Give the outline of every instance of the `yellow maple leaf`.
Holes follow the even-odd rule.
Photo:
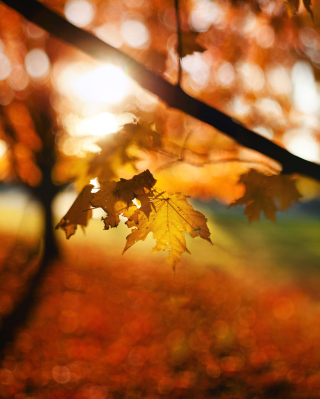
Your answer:
[[[245,185],[245,194],[240,198],[231,203],[230,207],[238,205],[246,205],[245,213],[248,218],[250,223],[254,221],[260,220],[260,213],[263,212],[266,218],[274,222],[276,221],[276,211],[289,209],[292,204],[298,201],[301,196],[296,187],[293,178],[287,175],[275,175],[267,176],[252,169],[247,173],[242,175],[239,182]]]
[[[187,202],[186,198],[183,194],[179,193],[168,196],[164,191],[160,195],[156,195],[153,203],[154,207],[149,216],[149,218],[142,212],[137,211],[133,214],[136,219],[130,218],[127,223],[128,227],[135,227],[127,237],[127,242],[123,252],[130,248],[133,244],[140,240],[144,241],[150,231],[153,233],[153,238],[157,240],[156,246],[153,248],[152,252],[168,249],[170,253],[167,261],[174,269],[176,264],[181,258],[181,254],[184,252],[190,253],[186,246],[186,242],[184,233],[187,232],[193,237],[199,236],[211,243],[209,230],[207,226],[207,220],[204,215],[197,211]]]
[[[75,234],[78,225],[86,227],[90,218],[92,217],[91,204],[92,195],[91,190],[94,186],[92,185],[86,185],[76,199],[66,214],[57,225],[55,229],[61,228],[65,232],[67,240],[68,239]]]

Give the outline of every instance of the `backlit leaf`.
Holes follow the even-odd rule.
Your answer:
[[[68,239],[75,234],[78,225],[85,227],[87,226],[89,220],[92,216],[91,206],[90,202],[92,197],[91,189],[95,186],[91,185],[86,185],[83,189],[74,202],[70,209],[57,225],[55,229],[61,228],[65,232],[67,240]]]
[[[152,252],[168,249],[170,253],[167,261],[174,269],[176,264],[180,259],[183,252],[189,252],[186,246],[186,242],[184,233],[187,232],[194,238],[198,235],[211,243],[209,230],[206,224],[207,220],[204,215],[194,209],[187,201],[185,196],[181,193],[177,193],[170,196],[163,192],[161,195],[156,195],[153,203],[154,207],[148,219],[141,211],[138,215],[138,222],[133,223],[130,219],[127,223],[128,227],[135,227],[127,238],[127,243],[125,247],[124,252],[135,243],[140,240],[144,241],[150,231],[153,233],[153,238],[158,241]]]
[[[292,204],[298,201],[301,196],[296,187],[293,179],[287,175],[277,175],[267,176],[254,170],[250,170],[247,174],[242,175],[239,182],[244,184],[245,188],[245,194],[240,198],[231,203],[230,206],[242,205],[246,205],[245,213],[248,217],[250,223],[254,221],[260,220],[260,213],[263,212],[266,218],[274,222],[276,221],[276,211],[289,209]]]

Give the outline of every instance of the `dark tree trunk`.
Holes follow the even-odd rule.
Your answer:
[[[43,279],[54,260],[58,258],[59,254],[59,250],[54,232],[52,208],[53,199],[62,188],[55,185],[52,180],[52,171],[56,161],[55,148],[55,138],[54,133],[56,125],[56,119],[51,107],[49,99],[49,94],[44,90],[34,91],[32,98],[26,104],[34,123],[37,133],[42,141],[42,148],[40,152],[36,153],[37,164],[42,172],[42,180],[40,186],[30,188],[32,194],[40,203],[42,207],[43,217],[42,250],[37,270],[31,278],[25,291],[11,314],[3,318],[0,333],[0,352],[2,355],[7,344],[13,341],[16,333],[19,328],[25,325],[38,301],[37,292],[38,287],[41,286]]]
[[[24,293],[14,308],[12,313],[3,318],[2,323],[2,327],[0,331],[0,352],[2,355],[8,343],[14,341],[15,335],[19,328],[25,325],[38,302],[37,291],[42,284],[43,280],[54,260],[59,257],[59,249],[56,240],[53,225],[52,203],[58,189],[50,180],[37,189],[36,196],[42,206],[43,216],[43,235],[41,249],[42,247],[42,253],[39,259],[38,267],[34,275],[32,276]]]

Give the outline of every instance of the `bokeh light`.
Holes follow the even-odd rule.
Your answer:
[[[205,0],[204,0],[194,2],[194,7],[191,12],[189,18],[189,24],[192,29],[199,32],[206,31],[211,27],[209,26],[219,23],[223,16],[223,11],[220,4]]]
[[[50,69],[50,61],[46,53],[41,49],[36,48],[30,51],[26,55],[25,60],[25,64],[26,70],[30,77],[37,79],[42,79],[48,76]]]
[[[229,87],[234,82],[235,78],[235,73],[234,68],[231,63],[227,62],[225,62],[219,67],[218,72],[218,78],[220,82],[221,85],[225,87]]]
[[[95,8],[92,3],[85,0],[69,0],[65,5],[64,11],[67,19],[69,21],[73,24],[79,27],[85,27],[91,23],[95,15]]]
[[[297,61],[292,70],[292,79],[294,86],[294,92],[293,97],[296,108],[299,110],[306,113],[315,113],[319,111],[320,107],[320,97],[318,93],[316,84],[312,68],[309,63],[302,61]]]
[[[25,89],[28,85],[29,81],[29,78],[24,68],[20,65],[15,65],[12,69],[12,71],[8,80],[9,85],[15,90],[17,91],[21,91]]]
[[[121,33],[124,40],[128,45],[134,48],[139,49],[148,48],[150,40],[150,35],[148,30],[146,26],[141,22],[137,20],[130,20],[132,19],[124,21],[121,25]]]
[[[123,42],[123,37],[122,37],[120,29],[118,25],[110,23],[106,23],[94,29],[94,31],[97,37],[106,42],[112,46],[116,48],[120,48],[122,46]]]
[[[12,68],[11,63],[7,56],[4,54],[0,52],[0,81],[5,79],[10,75]]]
[[[274,43],[275,39],[275,35],[274,30],[272,26],[266,25],[262,25],[258,30],[256,36],[257,43],[263,48],[270,48]]]
[[[273,66],[267,69],[266,75],[268,83],[269,83],[273,92],[277,95],[288,95],[291,93],[292,89],[292,85],[290,77],[286,69],[281,65],[276,65],[278,66]]]
[[[194,89],[199,91],[205,87],[208,83],[210,78],[210,66],[205,58],[201,54],[196,52],[192,55],[188,55],[182,59],[181,65],[184,70],[188,73],[191,80],[190,84]]]
[[[244,86],[245,90],[256,92],[260,91],[263,89],[265,82],[264,73],[262,69],[257,64],[253,64],[246,62],[239,64],[238,71],[239,71],[243,86]]]

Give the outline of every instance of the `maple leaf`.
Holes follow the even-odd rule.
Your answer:
[[[123,252],[130,248],[135,243],[140,240],[144,241],[149,233],[153,232],[153,238],[157,240],[156,246],[153,248],[152,252],[168,249],[170,253],[167,261],[174,269],[176,264],[181,258],[181,254],[184,252],[190,253],[186,247],[185,232],[189,233],[192,238],[199,236],[211,243],[209,230],[206,224],[207,220],[204,215],[194,209],[187,201],[185,196],[181,193],[177,193],[170,196],[163,192],[160,194],[156,195],[153,204],[154,206],[149,218],[139,210],[135,211],[130,219],[126,222],[128,227],[134,227],[132,231],[127,237],[127,242]]]
[[[95,186],[91,185],[86,185],[76,199],[66,214],[57,225],[55,229],[61,228],[65,232],[67,240],[68,239],[75,234],[78,224],[85,228],[87,225],[89,220],[92,216],[91,206],[90,202],[92,197],[91,189]]]
[[[169,256],[167,261],[174,269],[183,252],[189,252],[186,246],[185,232],[188,232],[192,238],[199,236],[211,243],[209,230],[207,226],[207,220],[203,214],[193,209],[183,194],[177,193],[170,196],[163,191],[159,191],[154,188],[156,181],[150,171],[146,170],[129,180],[121,179],[117,182],[113,181],[100,182],[100,189],[95,193],[91,193],[92,185],[86,186],[82,191],[68,212],[57,226],[63,229],[66,233],[67,238],[74,234],[78,225],[87,226],[87,217],[91,215],[91,211],[85,213],[91,206],[95,208],[101,207],[108,215],[103,219],[105,230],[119,226],[120,220],[119,215],[129,218],[126,223],[128,228],[132,228],[132,232],[127,237],[127,241],[124,252],[139,240],[144,240],[151,231],[157,242],[152,252],[169,249]],[[133,200],[137,200],[142,204],[139,209]]]
[[[272,195],[276,199],[276,203],[279,210],[286,210],[290,208],[294,203],[300,201],[301,195],[296,187],[295,182],[290,176],[281,174],[277,175],[268,176],[268,180],[269,182],[268,186],[271,197]]]
[[[150,191],[156,181],[148,169],[140,174],[135,176],[131,180],[122,179],[118,182],[110,181],[112,182],[100,182],[100,190],[92,195],[91,203],[94,208],[100,207],[109,215],[105,218],[101,218],[104,220],[106,230],[113,227],[117,227],[120,221],[119,215],[124,212],[126,208],[129,208],[133,200],[137,198],[142,204],[141,210],[148,216],[151,211],[149,196]]]
[[[97,177],[99,181],[108,181],[118,177],[118,172],[120,168],[125,166],[132,173],[136,172],[135,164],[138,158],[132,155],[132,148],[137,148],[147,151],[151,149],[156,150],[162,146],[162,136],[153,129],[153,124],[137,120],[133,121],[135,122],[125,124],[119,132],[107,135],[98,141],[97,145],[101,148],[101,152],[96,154],[91,153],[87,155],[87,164],[79,174],[79,168],[81,171],[81,163],[75,162],[75,168],[77,175],[78,186],[80,190],[88,180]]]
[[[113,181],[109,182],[100,182],[100,190],[92,195],[91,205],[96,208],[100,207],[107,213],[107,217],[103,218],[105,225],[104,229],[107,230],[111,227],[117,227],[120,221],[119,214],[120,209],[123,211],[126,207],[126,203],[114,195],[115,189],[116,191],[117,183]]]
[[[249,222],[258,221],[260,220],[260,213],[263,212],[266,218],[274,222],[276,221],[276,211],[288,209],[293,203],[298,201],[301,196],[296,187],[294,181],[290,176],[284,175],[277,175],[267,176],[254,170],[251,170],[247,173],[242,175],[239,182],[245,185],[245,194],[240,198],[231,203],[230,207],[238,205],[247,205],[244,213],[248,216]]]
[[[156,182],[149,170],[147,170],[135,176],[129,180],[124,179],[120,179],[120,181],[116,183],[116,187],[114,192],[116,196],[120,198],[129,204],[134,198],[139,197],[139,195],[143,197],[147,193],[149,192]]]
[[[189,32],[182,32],[181,39],[181,56],[182,58],[186,56],[186,55],[190,55],[194,53],[195,52],[199,52],[201,53],[207,50],[195,41],[198,39],[199,32],[187,31]]]

